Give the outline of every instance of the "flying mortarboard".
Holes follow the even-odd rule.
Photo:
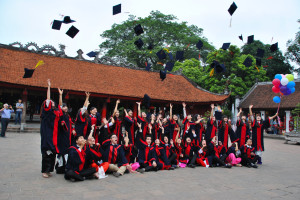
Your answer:
[[[52,24],[52,29],[59,30],[60,30],[62,23],[62,22],[58,20],[54,20]]]
[[[230,44],[231,43],[223,43],[222,48],[223,50],[227,50],[229,48]]]
[[[216,120],[222,120],[222,112],[219,111],[215,111],[215,116]]]
[[[264,57],[264,53],[265,51],[263,49],[259,48],[257,50],[257,54],[256,55],[257,57],[262,58]]]
[[[31,78],[33,75],[35,69],[32,69],[24,68],[25,73],[23,77],[24,78]]]
[[[224,64],[219,64],[214,67],[216,73],[221,73],[225,71],[225,69],[226,69]]]
[[[160,70],[160,77],[162,81],[166,78],[166,71],[164,71]]]
[[[176,60],[182,61],[184,58],[184,51],[177,51],[176,54]]]
[[[161,50],[156,53],[156,54],[160,61],[161,60],[162,60],[166,58],[166,55],[163,49],[161,49]]]
[[[66,33],[69,37],[74,38],[77,34],[79,31],[75,26],[71,26],[67,32]]]
[[[274,51],[278,50],[278,42],[274,44],[273,43],[270,47],[270,51],[272,52],[276,52]]]
[[[243,41],[243,38],[242,33],[239,37],[239,39]]]
[[[139,24],[134,27],[134,31],[136,34],[138,36],[143,33],[144,33],[144,31],[140,24]]]
[[[174,66],[174,63],[172,62],[167,62],[166,65],[165,69],[169,71],[173,71],[172,70]]]
[[[234,1],[229,8],[228,11],[231,16],[232,16],[235,11],[237,8],[236,4],[235,3]]]
[[[86,55],[90,57],[96,57],[97,53],[97,52],[92,51],[87,54]]]
[[[248,57],[244,60],[243,64],[247,67],[250,67],[252,64],[252,59],[249,57]]]
[[[151,103],[151,98],[146,94],[144,94],[143,103],[147,109],[150,107]]]
[[[200,39],[196,45],[196,46],[199,50],[203,47],[203,43]]]
[[[121,4],[120,4],[113,6],[113,15],[115,15],[121,13]]]
[[[75,22],[75,20],[71,20],[70,16],[65,16],[62,22],[63,23],[67,24]]]
[[[250,44],[254,42],[254,35],[250,35],[252,36],[248,36],[247,44]]]
[[[134,44],[139,48],[137,49],[141,49],[144,44],[141,38],[139,38],[139,39],[134,42]]]

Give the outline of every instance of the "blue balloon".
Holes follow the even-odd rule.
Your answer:
[[[281,101],[280,97],[279,96],[275,96],[273,99],[274,102],[276,103],[280,103]]]
[[[293,87],[294,88],[290,88],[291,94],[295,92],[295,88]]]
[[[292,88],[295,87],[295,82],[294,81],[290,81],[287,85],[288,88]]]
[[[277,79],[281,80],[282,78],[283,77],[279,74],[276,74],[275,77],[275,79]]]

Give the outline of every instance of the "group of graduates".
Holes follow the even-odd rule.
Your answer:
[[[47,179],[56,168],[56,173],[63,174],[66,180],[81,181],[88,179],[99,178],[99,170],[113,174],[116,178],[126,173],[132,173],[165,170],[172,170],[178,168],[202,166],[207,168],[220,167],[244,166],[258,168],[256,164],[262,164],[261,158],[264,148],[263,133],[270,125],[270,120],[277,116],[277,114],[263,121],[260,115],[252,116],[252,104],[249,108],[250,116],[244,115],[241,109],[237,116],[236,131],[234,131],[230,120],[224,115],[221,120],[216,120],[214,104],[211,105],[211,114],[206,123],[200,115],[193,116],[186,113],[186,104],[182,103],[184,120],[180,121],[178,115],[172,113],[172,105],[171,103],[169,116],[165,116],[161,113],[148,115],[141,111],[141,103],[137,101],[138,107],[138,116],[134,119],[132,110],[124,109],[125,117],[121,118],[118,107],[121,100],[117,100],[113,115],[108,119],[102,118],[95,107],[88,108],[90,94],[86,91],[86,97],[83,107],[79,109],[74,123],[68,113],[68,106],[62,102],[63,90],[58,89],[59,95],[59,103],[58,107],[50,97],[50,80],[48,80],[47,98],[42,105],[41,120],[41,142],[42,164],[42,175]],[[229,147],[229,137],[231,142]]]

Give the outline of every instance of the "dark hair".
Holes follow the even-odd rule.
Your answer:
[[[83,115],[84,118],[88,118],[89,115],[87,111],[85,111],[85,113]],[[82,108],[79,108],[78,113],[77,111],[77,115],[80,114]]]
[[[84,137],[81,135],[76,135],[74,138],[76,142],[78,140],[79,138],[80,137]]]
[[[126,109],[127,113],[128,113],[133,110],[129,109]]]
[[[91,107],[90,110],[91,111],[98,108],[94,107]]]
[[[234,143],[233,142],[231,146],[233,147],[236,147],[236,144]]]
[[[202,152],[206,152],[208,149],[206,145],[205,148],[204,146],[202,150],[204,151]]]
[[[149,134],[148,133],[145,137],[145,139],[149,137],[150,137],[152,141],[152,136]]]
[[[116,136],[116,134],[112,134],[110,137],[111,140],[112,136]]]
[[[198,115],[199,117],[199,114],[195,114],[194,117],[194,121],[197,121]]]

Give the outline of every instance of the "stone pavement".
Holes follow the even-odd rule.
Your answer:
[[[300,164],[300,145],[290,144],[284,144],[283,140],[265,139],[265,143],[266,151],[263,155],[263,165],[257,169],[242,167],[233,167],[232,169],[218,168],[207,169],[202,167],[181,169],[173,171],[165,171],[153,172],[142,174],[126,174],[122,177],[116,178],[111,175],[108,178],[100,180],[90,180],[74,183],[65,181],[62,175],[58,175],[54,174],[53,177],[48,179],[42,178],[40,171],[41,162],[40,147],[40,137],[38,133],[7,133],[7,138],[0,138],[0,199],[73,199],[174,199],[287,199],[299,199],[300,193],[300,172],[299,168]]]

